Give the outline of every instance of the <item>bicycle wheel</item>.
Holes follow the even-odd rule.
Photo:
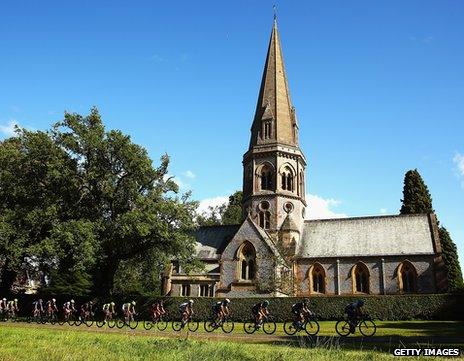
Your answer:
[[[96,320],[96,326],[99,328],[103,327],[103,326],[105,323],[106,322],[102,320],[98,320],[97,322]]]
[[[244,331],[248,334],[253,334],[256,330],[256,325],[254,321],[246,321],[248,322],[244,322],[243,328],[244,326]]]
[[[175,331],[180,331],[182,328],[182,322],[180,321],[173,321],[172,324],[172,329]]]
[[[107,323],[109,328],[114,328],[116,324],[116,321],[114,320],[108,320]]]
[[[263,326],[263,330],[266,334],[270,335],[274,333],[275,333],[276,329],[276,323],[273,321],[266,321],[268,322],[264,322],[262,328]]]
[[[125,321],[124,321],[120,319],[119,319],[117,320],[116,321],[116,326],[118,329],[122,329],[126,324]]]
[[[143,322],[143,326],[145,330],[149,330],[153,327],[153,323],[152,321],[148,321],[146,320]]]
[[[133,330],[136,329],[138,325],[138,321],[136,320],[131,320],[127,323],[125,324],[128,325],[129,328]]]
[[[336,323],[335,327],[337,334],[338,334],[343,337],[345,337],[349,335],[350,333],[350,327],[349,323],[345,320],[340,320]]]
[[[204,328],[206,332],[212,332],[216,329],[216,325],[215,321],[211,320],[209,320],[204,322]]]
[[[305,323],[304,328],[307,334],[311,336],[313,336],[317,335],[320,329],[320,326],[317,320],[310,320]]]
[[[233,331],[234,327],[235,326],[233,321],[227,320],[222,323],[221,327],[224,333],[231,333]]]
[[[156,325],[159,331],[163,331],[167,329],[168,323],[166,321],[162,320],[161,320],[157,322]]]
[[[73,325],[76,326],[80,326],[82,323],[82,321],[80,320],[75,320]]]
[[[197,331],[199,327],[199,323],[196,321],[189,321],[188,324],[188,330],[192,332],[193,332]]]
[[[298,331],[294,324],[294,322],[293,320],[289,320],[284,323],[284,332],[288,335],[293,335]]]
[[[359,324],[358,328],[359,328],[360,333],[364,336],[369,337],[373,336],[376,332],[376,327],[375,323],[371,320],[362,320]]]
[[[93,325],[94,321],[92,320],[84,320],[83,322],[87,327],[91,327]]]

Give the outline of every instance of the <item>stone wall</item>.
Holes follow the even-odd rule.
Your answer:
[[[353,294],[353,282],[351,272],[355,264],[362,262],[366,265],[370,273],[369,284],[370,294],[394,294],[399,293],[399,286],[397,270],[402,261],[408,260],[413,264],[417,272],[417,293],[432,293],[436,292],[433,264],[433,255],[416,256],[391,256],[385,257],[349,258],[304,259],[298,260],[297,269],[296,289],[298,295],[309,295],[309,271],[312,265],[318,262],[324,268],[326,275],[326,294],[331,295],[346,295]]]

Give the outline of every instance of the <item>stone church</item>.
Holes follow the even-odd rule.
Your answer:
[[[307,162],[298,140],[299,125],[290,96],[276,20],[274,20],[256,109],[252,125],[249,147],[243,157],[243,211],[246,218],[242,224],[234,225],[201,227],[196,233],[196,256],[206,265],[201,272],[186,274],[175,261],[164,277],[164,293],[174,296],[226,297],[342,295],[365,294],[432,293],[444,291],[447,282],[443,266],[437,221],[433,214],[379,216],[337,219],[305,220],[307,204],[305,197],[305,173]]]

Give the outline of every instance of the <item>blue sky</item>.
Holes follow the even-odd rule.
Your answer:
[[[155,162],[164,151],[172,157],[170,173],[175,175],[183,190],[192,189],[194,198],[210,204],[241,188],[242,175],[241,158],[246,149],[272,22],[272,1],[178,1],[164,2],[142,1],[4,1],[0,3],[0,137],[8,136],[12,123],[34,129],[45,129],[61,118],[64,110],[85,114],[93,104],[99,108],[108,127],[118,128],[131,135],[134,141],[146,147]],[[457,1],[359,1],[289,1],[277,3],[279,27],[292,98],[299,118],[301,146],[308,159],[307,179],[314,216],[395,214],[399,211],[404,172],[417,167],[430,189],[439,219],[450,231],[460,250],[462,264],[464,253],[464,3]]]

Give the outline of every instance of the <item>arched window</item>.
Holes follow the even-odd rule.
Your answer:
[[[285,167],[282,172],[281,175],[281,179],[282,189],[284,190],[293,191],[294,189],[294,178],[292,170],[291,171],[290,167]]]
[[[260,176],[261,182],[260,181],[261,190],[272,190],[273,186],[273,174],[272,170],[268,165],[264,165],[261,170],[260,172]]]
[[[270,212],[268,211],[260,211],[259,214],[259,226],[264,229],[266,229],[266,230],[270,228]]]
[[[264,139],[268,139],[271,138],[271,134],[272,130],[271,125],[271,121],[265,121],[264,124]]]
[[[360,262],[353,267],[352,271],[353,293],[369,293],[370,288],[369,286],[370,282],[369,277],[370,279],[369,271],[367,267],[364,263]]]
[[[417,272],[415,268],[412,263],[408,261],[404,261],[399,265],[398,270],[398,278],[399,288],[400,292],[408,293],[412,293],[416,292],[417,288]]]
[[[241,247],[239,251],[239,274],[241,280],[252,280],[255,278],[256,268],[256,254],[255,250],[253,246],[250,242],[245,242]]]
[[[313,293],[325,293],[325,271],[321,264],[315,263],[310,269],[309,275],[310,287],[310,292]]]

